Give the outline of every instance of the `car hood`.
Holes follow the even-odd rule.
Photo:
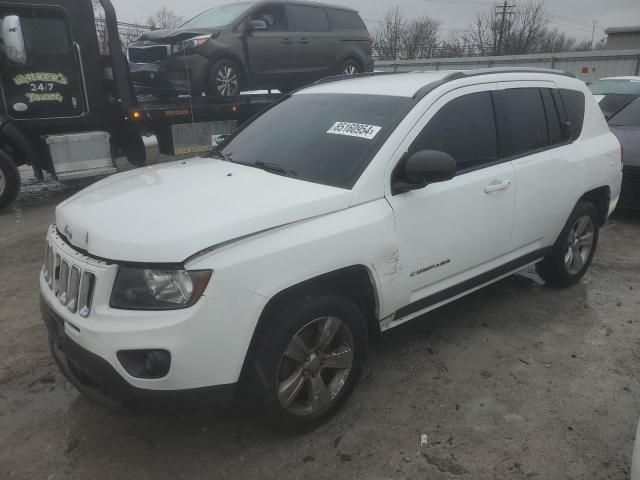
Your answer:
[[[219,244],[284,225],[347,208],[351,200],[351,191],[317,184],[273,174],[259,169],[208,158],[194,158],[135,170],[112,176],[80,192],[59,205],[56,210],[56,222],[59,232],[75,247],[97,257],[114,261],[144,263],[180,263],[196,253]]]
[[[213,35],[220,30],[215,29],[176,29],[172,30],[156,30],[143,33],[131,46],[146,45],[146,42],[169,44],[173,44],[201,35],[209,34]]]
[[[625,166],[640,167],[640,127],[629,127],[610,125],[611,132],[615,134],[621,144],[623,151],[623,162]]]

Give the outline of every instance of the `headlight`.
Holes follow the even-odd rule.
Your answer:
[[[215,37],[212,35],[203,35],[201,36],[195,37],[178,43],[172,46],[172,54],[189,53],[193,51],[207,43],[211,39]]]
[[[111,296],[110,304],[111,308],[134,310],[169,310],[186,308],[195,304],[202,295],[210,279],[212,271],[208,270],[189,271],[185,270],[173,270],[145,269],[126,267],[120,267],[117,274]]]

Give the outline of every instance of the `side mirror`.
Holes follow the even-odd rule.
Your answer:
[[[452,156],[444,152],[432,150],[423,150],[412,153],[400,166],[398,170],[394,173],[395,178],[392,189],[394,194],[406,192],[412,190],[420,189],[431,183],[443,182],[452,179],[457,174],[457,166],[456,162]]]
[[[248,30],[251,31],[266,31],[268,28],[267,23],[263,20],[250,20],[248,24]]]
[[[2,35],[6,57],[11,62],[23,65],[27,63],[27,53],[19,15],[10,15],[5,17],[1,24],[2,26]]]
[[[212,138],[212,146],[215,148],[220,146],[230,135],[228,134],[223,134],[219,135],[213,135]]]

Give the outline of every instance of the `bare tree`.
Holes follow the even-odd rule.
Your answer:
[[[568,36],[563,32],[558,31],[556,28],[552,30],[549,30],[542,40],[539,51],[543,53],[566,52],[571,51],[576,47],[577,40],[573,37]]]
[[[407,59],[426,58],[433,56],[433,52],[438,43],[438,34],[440,22],[425,16],[408,23],[405,27],[401,37],[401,45],[403,57]]]
[[[510,28],[506,33],[506,43],[504,47],[504,53],[514,55],[540,52],[542,44],[548,32],[546,25],[548,24],[548,17],[545,10],[544,1],[531,1],[530,3],[516,7],[515,14],[510,24]]]
[[[527,3],[514,6],[508,15],[493,10],[487,13],[478,15],[475,22],[469,29],[466,36],[472,39],[475,53],[482,55],[513,55],[567,51],[581,47],[576,39],[549,27],[549,20],[545,7],[544,0],[531,0]]]
[[[147,18],[146,24],[151,30],[164,29],[174,29],[183,23],[183,18],[165,6],[162,7],[162,8]]]
[[[434,50],[434,57],[441,58],[452,58],[470,56],[477,54],[477,46],[473,44],[472,40],[468,34],[463,33],[458,35],[451,35],[449,39],[441,41]]]
[[[374,48],[379,58],[385,60],[394,60],[399,57],[401,51],[406,25],[406,19],[401,11],[400,7],[397,5],[388,9],[381,21],[378,22],[373,34],[374,42]]]

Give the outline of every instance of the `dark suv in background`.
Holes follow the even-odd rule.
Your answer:
[[[246,90],[261,89],[278,89],[285,92],[327,76],[374,71],[371,47],[372,40],[363,21],[355,10],[317,3],[288,1],[282,2],[265,1],[261,2],[241,2],[214,7],[188,21],[177,29],[147,32],[128,47],[128,57],[135,84],[140,93],[151,93],[158,97],[168,97],[181,94],[233,97]]]

